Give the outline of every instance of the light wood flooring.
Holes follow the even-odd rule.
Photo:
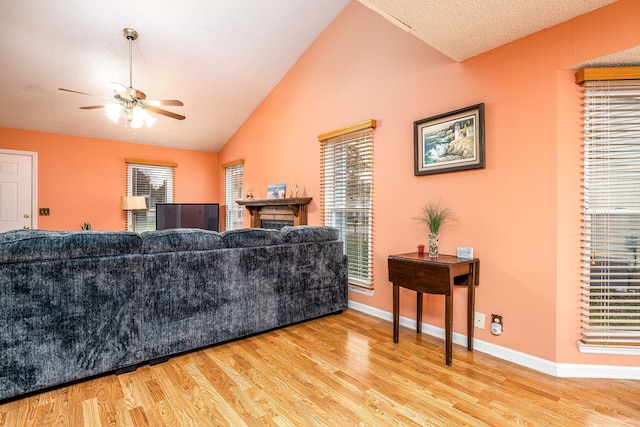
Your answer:
[[[400,344],[393,344],[391,323],[353,310],[346,310],[343,314],[321,318],[256,336],[175,357],[162,364],[140,367],[137,371],[119,376],[108,375],[0,405],[0,425],[7,426],[383,426],[391,425],[460,426],[521,426],[640,426],[640,381],[569,379],[551,377],[478,352],[468,352],[465,347],[454,345],[453,367],[445,366],[443,341],[400,327]]]

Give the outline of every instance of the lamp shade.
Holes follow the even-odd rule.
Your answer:
[[[145,196],[121,196],[121,210],[142,210],[147,209]]]

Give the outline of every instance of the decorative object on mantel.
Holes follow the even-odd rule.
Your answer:
[[[249,199],[253,199],[254,197],[254,193],[253,195],[254,189],[253,187],[250,187],[247,192],[246,194],[246,198]]]
[[[455,219],[452,209],[448,206],[443,206],[440,201],[435,202],[429,202],[422,207],[421,216],[414,218],[419,222],[425,224],[429,229],[428,239],[429,249],[429,256],[437,259],[438,253],[439,233],[442,226],[446,223]]]
[[[87,222],[83,222],[85,223],[81,224],[81,230],[91,230],[91,224]]]
[[[267,192],[267,199],[280,199],[285,198],[286,194],[286,185],[285,183],[282,183],[278,184],[272,184],[268,185]]]
[[[413,122],[414,124],[414,176],[480,168],[485,168],[484,117],[484,105],[482,103]]]
[[[421,244],[417,245],[418,254],[422,255],[423,254],[424,254],[425,245]]]
[[[290,198],[298,198],[299,188],[296,180],[295,185],[295,193],[293,188],[291,189],[290,190]]]

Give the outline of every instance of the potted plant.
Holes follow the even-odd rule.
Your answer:
[[[448,206],[442,205],[440,201],[426,203],[421,209],[421,215],[415,219],[424,224],[429,228],[428,240],[429,238],[429,256],[436,258],[438,255],[438,243],[440,228],[446,223],[455,219],[454,217],[453,210]]]

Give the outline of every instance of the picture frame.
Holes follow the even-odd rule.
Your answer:
[[[286,184],[284,183],[281,183],[277,184],[272,184],[268,185],[267,192],[267,199],[281,199],[285,198],[286,192]]]
[[[481,168],[485,167],[484,107],[484,102],[453,111],[419,120],[414,122],[414,172],[416,176]]]

